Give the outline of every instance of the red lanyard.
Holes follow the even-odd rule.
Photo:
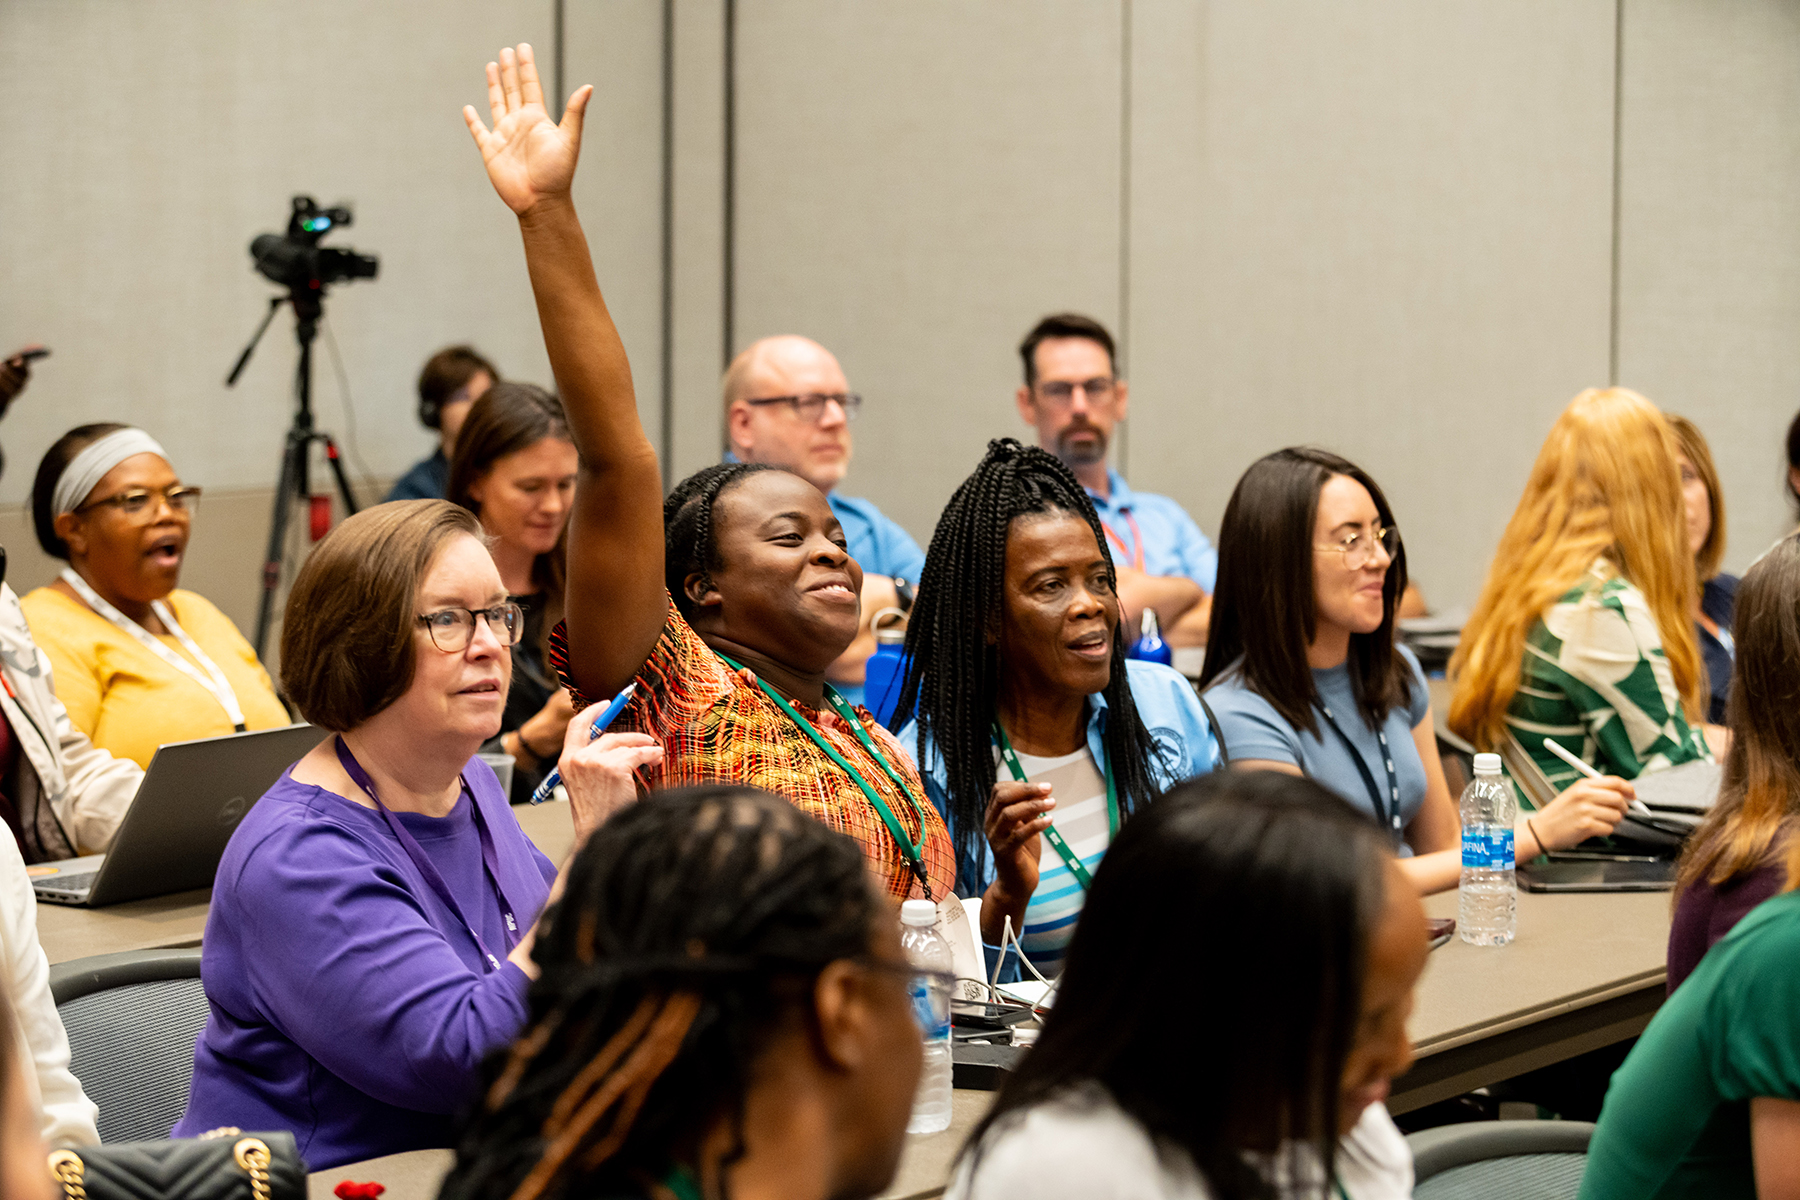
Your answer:
[[[1102,520],[1102,526],[1109,539],[1123,552],[1128,554],[1132,568],[1140,572],[1145,571],[1145,561],[1141,531],[1130,509],[1126,509],[1123,514],[1130,528],[1133,538],[1133,545],[1128,547],[1124,541],[1108,522]]]

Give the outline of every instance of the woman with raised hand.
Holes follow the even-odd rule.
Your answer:
[[[750,788],[717,785],[669,790],[609,821],[574,859],[567,890],[536,944],[542,975],[531,991],[531,1020],[508,1054],[491,1062],[483,1101],[462,1132],[442,1200],[546,1200],[569,1197],[851,1200],[880,1193],[896,1169],[922,1058],[897,922],[852,840],[822,827],[776,797]]]
[[[1315,783],[1274,773],[1218,772],[1177,788],[1128,823],[1099,867],[1055,999],[1036,1046],[1006,1078],[989,1112],[971,1135],[947,1195],[953,1200],[1084,1200],[1094,1196],[1212,1200],[1258,1197],[1395,1200],[1412,1195],[1412,1156],[1383,1106],[1389,1085],[1413,1060],[1405,1026],[1427,951],[1424,915],[1417,893],[1396,866],[1381,832]]]
[[[1169,786],[1212,768],[1214,743],[1192,686],[1168,666],[1125,659],[1113,563],[1092,501],[1068,468],[1052,454],[999,438],[945,507],[932,539],[907,635],[908,668],[897,710],[917,717],[900,732],[956,842],[958,892],[981,897],[982,940],[997,954],[1008,918],[1032,964],[1046,974],[1059,970],[1094,871],[1122,824]]]
[[[1713,755],[1707,742],[1705,676],[1692,618],[1698,590],[1678,466],[1679,445],[1664,415],[1642,396],[1623,387],[1582,391],[1556,420],[1534,465],[1517,508],[1503,533],[1490,572],[1451,663],[1450,727],[1483,751],[1498,751],[1514,738],[1550,788],[1563,787],[1581,775],[1542,744],[1547,736],[1595,768],[1622,779]]]
[[[862,574],[823,493],[795,474],[754,464],[722,464],[695,473],[663,499],[657,458],[639,420],[626,354],[603,300],[570,193],[590,87],[575,91],[559,125],[548,116],[530,48],[522,46],[487,66],[492,131],[470,107],[463,112],[497,194],[517,214],[545,341],[581,463],[569,536],[565,674],[578,707],[637,683],[637,692],[613,728],[648,733],[663,744],[667,756],[649,784],[726,781],[763,787],[858,841],[891,897],[945,897],[954,885],[954,858],[942,820],[923,794],[915,768],[886,731],[831,690],[824,674],[857,634]]]
[[[1199,686],[1216,720],[1223,753],[1234,766],[1302,774],[1318,780],[1382,827],[1406,877],[1426,893],[1454,887],[1460,878],[1460,822],[1439,757],[1426,682],[1415,656],[1395,640],[1395,606],[1406,585],[1406,557],[1391,509],[1375,481],[1357,465],[1323,450],[1289,447],[1253,463],[1235,487],[1221,526],[1219,572],[1209,644]],[[1622,816],[1631,791],[1621,780],[1580,780],[1542,811],[1520,818],[1514,847],[1519,861],[1611,831]]]
[[[284,687],[308,721],[331,734],[283,774],[235,829],[217,872],[203,944],[202,976],[211,1014],[196,1049],[192,1091],[176,1136],[195,1136],[224,1125],[294,1131],[301,1152],[315,1169],[451,1142],[452,1116],[476,1100],[480,1065],[523,1027],[537,920],[562,881],[557,869],[527,838],[477,749],[498,730],[523,621],[508,596],[474,515],[445,500],[387,502],[346,519],[313,549],[296,578],[284,613],[281,661]],[[590,743],[584,722],[571,721],[562,760],[577,845],[609,815],[637,798],[630,771],[660,761],[663,751],[642,734],[611,734]]]
[[[39,465],[32,496],[35,531],[44,552],[67,563],[56,583],[30,591],[20,600],[34,639],[53,663],[56,692],[74,725],[102,749],[147,768],[159,745],[289,724],[291,720],[252,648],[229,618],[205,598],[177,586],[201,489],[182,484],[163,448],[143,430],[116,423],[77,426],[52,445]]]
[[[556,760],[573,709],[548,660],[549,632],[561,618],[566,567],[565,533],[578,470],[578,458],[560,401],[534,384],[497,383],[470,407],[460,429],[449,474],[448,499],[474,512],[491,540],[489,548],[511,601],[522,610],[524,634],[513,650],[513,676],[499,736],[484,749],[506,753],[515,761],[510,795],[514,803],[527,801]]]

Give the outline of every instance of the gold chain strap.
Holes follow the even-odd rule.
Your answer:
[[[266,1143],[254,1137],[245,1137],[236,1143],[233,1151],[236,1162],[249,1176],[254,1200],[270,1200],[271,1192],[269,1169],[273,1157]]]
[[[87,1200],[83,1181],[85,1166],[81,1158],[73,1151],[62,1149],[49,1154],[47,1161],[51,1174],[62,1187],[66,1200]]]
[[[271,1200],[270,1168],[273,1156],[266,1143],[256,1137],[243,1137],[233,1146],[233,1156],[237,1164],[249,1177],[253,1200]],[[53,1177],[62,1188],[66,1200],[88,1200],[84,1184],[85,1163],[74,1151],[61,1149],[48,1154],[47,1164]],[[206,1133],[202,1138],[216,1138],[240,1133],[234,1126]]]

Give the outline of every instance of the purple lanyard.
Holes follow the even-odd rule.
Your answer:
[[[487,947],[473,925],[466,917],[443,877],[412,834],[380,800],[372,781],[340,736],[333,739],[338,759],[349,776],[370,798],[427,884],[467,931],[492,971],[500,970],[501,962]],[[513,910],[500,884],[497,852],[481,808],[465,778],[461,784],[470,797],[473,820],[476,826],[485,873],[498,901],[508,934],[508,952],[518,943],[518,929]]]

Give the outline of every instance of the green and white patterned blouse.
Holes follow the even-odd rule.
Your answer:
[[[1602,558],[1544,614],[1527,637],[1519,687],[1507,709],[1505,723],[1558,793],[1577,780],[1579,773],[1541,745],[1546,736],[1603,772],[1628,779],[1675,764],[1711,757],[1701,729],[1686,720],[1661,642],[1658,627],[1642,592],[1619,574],[1609,561]]]

